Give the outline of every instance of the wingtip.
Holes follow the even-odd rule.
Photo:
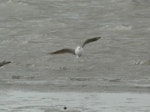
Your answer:
[[[97,39],[101,39],[101,37],[96,37]]]
[[[0,62],[0,67],[8,64],[12,62],[11,61],[7,61],[3,60],[5,61]]]
[[[54,53],[48,53],[48,54],[52,55]]]

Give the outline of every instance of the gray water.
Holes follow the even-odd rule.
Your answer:
[[[150,0],[0,0],[0,61],[7,60],[13,62],[0,68],[0,88],[5,91],[10,89],[28,91],[32,90],[33,91],[42,92],[47,91],[52,92],[56,91],[81,92],[98,92],[133,92],[137,93],[146,92],[150,92],[150,49],[150,21]],[[74,55],[68,54],[53,56],[47,53],[67,47],[74,48],[89,38],[96,37],[101,35],[102,39],[88,45],[84,49],[84,54],[80,59],[76,59]],[[147,104],[141,103],[142,109]],[[131,109],[132,112],[137,110]],[[7,105],[8,102],[3,102]]]
[[[150,46],[149,42],[150,26],[149,20],[150,16],[150,2],[147,0],[139,1],[141,0],[108,0],[110,1],[102,0],[68,0],[70,1],[62,0],[29,0],[31,1],[23,0],[0,0],[0,60],[7,60],[12,62],[12,63],[1,68],[0,73],[1,82],[9,83],[13,83],[16,81],[10,79],[17,77],[21,78],[20,84],[24,80],[33,79],[51,83],[55,85],[57,82],[66,87],[69,83],[74,87],[72,80],[79,82],[80,79],[82,85],[90,88],[94,86],[110,86],[116,79],[118,83],[113,83],[116,87],[117,84],[121,88],[125,86],[142,87],[146,87],[146,91],[148,91],[150,78],[149,79],[150,69],[150,52],[149,50]],[[101,36],[102,39],[85,47],[84,56],[79,60],[75,59],[71,54],[67,54],[55,56],[48,55],[47,53],[66,47],[74,48],[77,45],[82,43],[82,41],[97,36]]]

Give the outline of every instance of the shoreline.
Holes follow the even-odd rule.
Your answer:
[[[69,86],[59,85],[48,85],[48,84],[43,85],[35,84],[37,85],[25,84],[1,84],[0,87],[1,90],[14,90],[29,91],[50,92],[88,92],[90,93],[95,92],[99,92],[114,93],[112,92],[117,93],[122,93],[126,92],[137,93],[150,93],[150,89],[149,89],[150,87],[135,86],[115,85],[117,86],[109,85],[105,86],[101,86],[93,85],[95,86],[79,85],[70,86],[68,85]]]

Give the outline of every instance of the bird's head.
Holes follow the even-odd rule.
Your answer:
[[[76,48],[77,49],[82,49],[82,47],[78,45]]]

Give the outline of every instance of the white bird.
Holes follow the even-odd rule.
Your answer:
[[[52,55],[57,54],[70,53],[76,55],[77,58],[79,58],[82,54],[84,46],[89,43],[99,40],[101,37],[97,37],[88,39],[86,41],[85,40],[81,46],[78,46],[74,49],[66,48],[53,52],[47,54],[50,54]]]

